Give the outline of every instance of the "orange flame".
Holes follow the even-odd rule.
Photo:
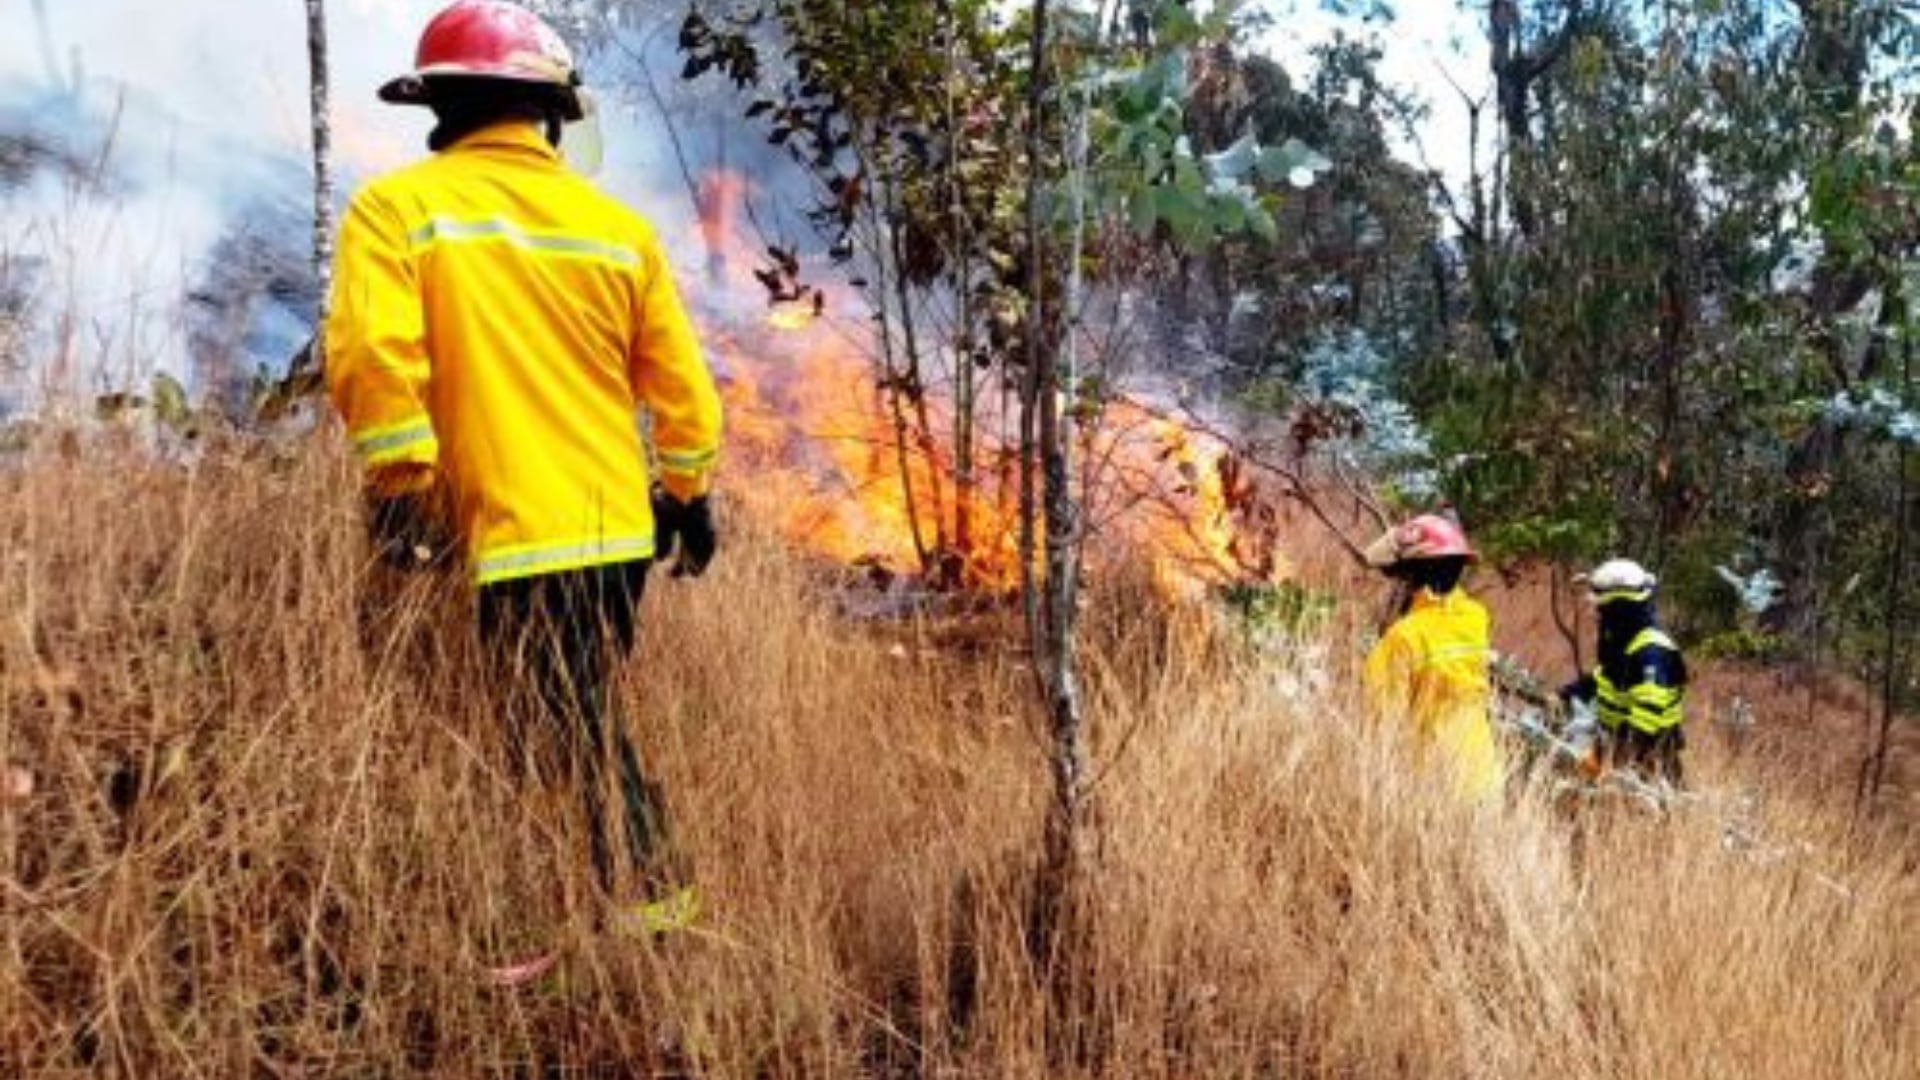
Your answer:
[[[911,403],[890,398],[876,372],[863,324],[853,331],[822,315],[822,300],[809,293],[773,304],[758,326],[707,313],[703,336],[720,358],[736,492],[748,512],[806,548],[841,563],[906,574],[930,569],[942,580],[1004,591],[1018,583],[1016,480],[1005,447],[986,446],[966,473],[977,478],[962,494],[950,447],[914,437],[919,422]],[[1078,451],[1092,561],[1146,553],[1163,588],[1178,595],[1233,581],[1276,580],[1286,571],[1253,488],[1230,445],[1138,400],[1108,401],[1079,433]],[[742,181],[722,177],[701,184],[700,225],[712,265],[751,266],[755,248],[723,227],[735,219],[723,205],[745,189]],[[928,401],[928,427],[944,433],[952,421],[944,402]],[[858,304],[852,297],[834,296],[834,311]]]
[[[726,360],[722,391],[728,412],[729,458],[746,479],[737,494],[758,519],[774,522],[785,536],[837,561],[909,573],[938,558],[957,558],[963,563],[952,576],[977,586],[998,589],[1011,587],[1016,569],[1004,510],[977,494],[966,507],[976,535],[993,541],[961,554],[944,535],[954,514],[955,483],[950,463],[921,448],[900,449],[897,426],[865,356],[829,326],[813,321],[779,335],[748,327],[732,333],[708,331],[708,340]]]
[[[1239,456],[1222,437],[1189,426],[1168,412],[1155,410],[1140,400],[1123,398],[1108,403],[1090,439],[1091,453],[1104,467],[1089,480],[1090,504],[1115,503],[1114,531],[1153,560],[1155,577],[1169,592],[1188,593],[1223,583],[1278,581],[1291,571],[1278,551],[1272,515],[1260,501]]]
[[[818,316],[818,312],[811,301],[792,300],[775,303],[770,307],[766,321],[767,325],[775,329],[791,331],[804,329],[813,323]]]

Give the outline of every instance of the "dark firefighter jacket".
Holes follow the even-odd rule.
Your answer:
[[[1603,611],[1599,661],[1594,670],[1568,689],[1568,696],[1594,701],[1600,723],[1611,732],[1626,726],[1649,736],[1679,729],[1684,719],[1684,697],[1688,677],[1683,657],[1672,638],[1652,623],[1650,610],[1627,610],[1617,617]]]

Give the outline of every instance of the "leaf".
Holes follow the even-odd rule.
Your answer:
[[[31,797],[37,785],[34,774],[25,768],[9,764],[0,775],[4,779],[0,784],[0,804],[23,802]]]
[[[1208,204],[1212,226],[1222,233],[1233,234],[1243,230],[1247,223],[1247,202],[1243,194],[1237,193],[1211,196]]]
[[[1167,163],[1166,155],[1159,138],[1149,134],[1142,139],[1141,157],[1143,162],[1145,179],[1150,183],[1159,181],[1166,171]]]
[[[1196,40],[1201,34],[1201,26],[1198,16],[1185,4],[1160,4],[1155,37],[1162,43],[1188,43]]]
[[[1258,168],[1259,176],[1271,183],[1285,182],[1297,187],[1309,186],[1317,174],[1332,169],[1332,163],[1322,154],[1294,138],[1289,138],[1280,147],[1266,149],[1259,155]]]
[[[1206,156],[1205,160],[1209,171],[1215,179],[1241,180],[1259,164],[1260,148],[1257,141],[1250,133],[1243,136],[1225,150]]]
[[[1180,189],[1172,187],[1155,188],[1155,208],[1158,217],[1179,237],[1186,237],[1196,232],[1203,222],[1203,212],[1194,199]]]
[[[1207,181],[1197,162],[1190,157],[1180,157],[1175,160],[1172,186],[1187,195],[1198,197],[1203,196],[1207,188]]]
[[[1277,243],[1279,239],[1279,232],[1276,220],[1266,207],[1258,204],[1252,204],[1247,207],[1247,225],[1250,231],[1267,243]]]
[[[1128,215],[1131,226],[1135,232],[1143,235],[1151,232],[1159,220],[1154,189],[1144,188],[1134,191],[1128,198]]]
[[[179,428],[188,424],[192,418],[192,411],[185,388],[173,377],[163,372],[154,374],[152,382],[152,395],[155,415],[160,422],[170,427]]]

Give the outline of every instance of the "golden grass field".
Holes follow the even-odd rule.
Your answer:
[[[460,582],[392,582],[366,568],[351,462],[324,438],[281,453],[213,454],[191,471],[128,452],[37,453],[0,470],[0,757],[31,774],[35,790],[0,803],[0,1076],[1043,1076],[1913,1077],[1920,1061],[1920,860],[1902,822],[1849,817],[1848,802],[1728,754],[1704,726],[1689,763],[1704,800],[1663,819],[1618,802],[1556,808],[1537,786],[1495,810],[1467,810],[1405,764],[1404,747],[1356,719],[1354,617],[1280,648],[1252,649],[1206,610],[1170,606],[1133,581],[1095,581],[1086,621],[1099,833],[1060,968],[1043,981],[1023,942],[1047,776],[1029,677],[991,618],[879,624],[840,617],[818,567],[735,521],[707,578],[651,583],[642,645],[624,675],[627,713],[696,867],[708,910],[699,930],[652,942],[600,930],[586,857],[563,798],[528,797],[504,775],[494,719],[472,658],[469,601]],[[488,986],[483,968],[516,951],[558,942],[559,974],[517,991]],[[1729,817],[1763,841],[1730,843]]]

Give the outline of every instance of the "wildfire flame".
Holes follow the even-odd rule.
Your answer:
[[[1189,424],[1170,411],[1155,409],[1141,399],[1121,398],[1107,403],[1087,441],[1097,467],[1084,486],[1092,513],[1112,519],[1107,527],[1153,561],[1156,580],[1169,592],[1188,593],[1216,584],[1280,581],[1292,571],[1277,548],[1277,526],[1271,508],[1263,504],[1239,456],[1223,438]]]
[[[766,321],[767,325],[778,330],[794,331],[805,329],[819,317],[820,310],[810,301],[789,300],[777,302],[770,306]]]
[[[914,428],[878,380],[864,321],[852,329],[823,314],[828,296],[815,288],[776,297],[761,319],[727,318],[716,304],[696,305],[705,340],[715,354],[728,416],[728,454],[745,508],[799,545],[837,562],[903,575],[937,567],[941,579],[990,590],[1010,590],[1018,584],[1017,488],[1008,439],[981,438],[985,446],[963,472],[947,447],[910,437]],[[1082,422],[1077,443],[1090,560],[1147,556],[1163,589],[1191,594],[1220,583],[1279,580],[1289,570],[1275,548],[1271,518],[1227,441],[1140,399],[1115,399]],[[701,236],[709,245],[707,267],[750,268],[755,247],[719,226],[735,219],[720,196],[736,197],[745,187],[736,179],[703,183]],[[929,400],[930,429],[945,432],[952,421],[945,402]],[[832,308],[858,310],[857,298],[834,295]],[[742,282],[734,297],[754,295],[755,287]]]
[[[759,326],[707,332],[708,342],[721,357],[722,393],[728,412],[728,457],[748,479],[737,494],[756,518],[776,523],[782,534],[809,549],[843,563],[909,574],[938,552],[938,531],[930,501],[938,492],[950,509],[955,487],[952,464],[919,448],[900,449],[896,428],[864,354],[830,327],[811,320],[796,330],[775,333]],[[993,590],[1012,587],[1017,576],[1008,512],[988,499],[976,496],[966,508],[977,535],[993,541],[972,546],[957,577]]]

